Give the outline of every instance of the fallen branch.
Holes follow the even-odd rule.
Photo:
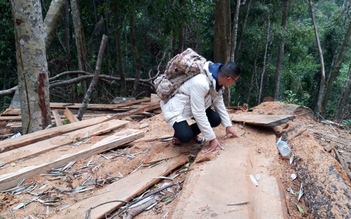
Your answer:
[[[152,197],[150,197],[150,199],[145,201],[145,202],[138,205],[134,207],[130,207],[127,211],[123,216],[123,219],[131,219],[133,218],[144,211],[149,209],[149,208],[154,206],[155,205],[159,202],[160,198],[156,196]]]
[[[89,100],[93,91],[95,86],[97,83],[99,79],[100,70],[102,61],[103,54],[106,47],[107,40],[107,36],[105,35],[103,35],[103,36],[98,54],[98,56],[95,71],[93,78],[86,93],[81,106],[78,112],[78,116],[77,116],[79,120],[82,120],[82,118],[87,109]]]
[[[5,96],[13,95],[15,92],[18,86],[14,86],[16,87],[13,87],[9,89],[0,91],[0,97]]]
[[[84,80],[90,79],[94,77],[94,74],[82,71],[68,71],[58,74],[61,76],[69,74],[87,74],[78,77],[67,80],[57,82],[49,84],[50,89],[58,87],[66,86],[72,84],[77,83]],[[8,96],[12,96],[15,92],[18,86],[13,87],[6,90],[0,90],[0,97]],[[154,87],[152,83],[152,79],[139,79],[140,84],[146,86],[150,87],[154,91]],[[120,81],[120,79],[121,78],[107,75],[100,75],[99,78],[101,79],[105,79],[108,81]],[[134,82],[136,78],[126,78],[125,80],[127,81]],[[54,81],[51,79],[57,79],[56,75],[53,78],[49,78],[49,81]]]

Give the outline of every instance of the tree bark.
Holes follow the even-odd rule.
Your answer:
[[[249,0],[247,7],[247,9],[244,21],[242,25],[242,31],[244,34],[244,32],[246,28],[248,18],[250,10],[252,0]],[[242,46],[243,39],[241,38],[238,43],[238,50],[237,48],[236,55],[239,56],[240,56],[241,44]]]
[[[82,120],[82,118],[87,109],[90,98],[95,86],[97,83],[99,79],[100,70],[103,56],[104,51],[106,47],[107,41],[107,36],[105,35],[103,35],[97,59],[97,61],[94,75],[89,87],[85,95],[84,99],[80,108],[78,112],[77,118],[80,120]]]
[[[283,62],[284,57],[285,37],[284,37],[286,30],[286,25],[288,16],[288,0],[283,0],[282,20],[281,23],[282,39],[281,37],[280,44],[278,49],[278,53],[277,62],[275,76],[275,81],[274,96],[273,94],[274,99],[278,100],[279,96],[279,91],[281,75],[281,70]]]
[[[309,0],[309,4],[314,27],[315,36],[319,54],[321,66],[321,75],[320,86],[319,91],[317,104],[316,111],[318,115],[321,115],[322,102],[323,98],[323,94],[325,86],[325,74],[324,61],[323,54],[319,38],[317,25],[316,23],[314,11],[313,4],[312,0]]]
[[[75,36],[76,46],[77,47],[78,61],[79,68],[80,70],[87,71],[86,66],[87,61],[86,54],[86,48],[84,30],[82,22],[80,16],[80,11],[79,6],[77,0],[71,0],[72,20],[73,20]]]
[[[115,31],[116,41],[116,46],[117,60],[118,70],[120,78],[120,87],[121,85],[120,92],[120,96],[124,97],[127,95],[126,86],[125,74],[123,69],[122,58],[121,39],[121,35],[119,25],[119,9],[117,3],[115,3],[114,7],[113,5],[114,13],[114,19],[115,27],[116,33]]]
[[[69,12],[69,4],[66,3],[65,6],[65,14],[64,18],[65,22],[65,41],[66,57],[68,59],[70,59],[70,50],[71,52],[70,45],[71,38],[70,33],[70,29],[69,25],[70,21]]]
[[[131,10],[130,13],[131,13],[129,22],[130,26],[130,36],[132,47],[133,52],[136,63],[136,66],[135,79],[132,94],[133,97],[136,97],[137,95],[140,77],[141,69],[141,61],[138,49],[136,44],[136,40],[134,28],[135,28],[134,23],[134,10]]]
[[[230,61],[234,62],[235,60],[235,54],[237,43],[238,24],[239,20],[239,16],[240,10],[241,0],[237,0],[236,3],[236,8],[234,17],[233,22],[232,34],[231,39],[231,50]]]
[[[224,63],[228,61],[229,60],[230,52],[230,39],[231,41],[230,34],[230,1],[228,0],[218,0],[217,2],[216,0],[215,13],[215,19],[214,42],[214,62],[220,62]]]
[[[230,25],[231,27],[230,8],[230,0],[217,0],[215,7],[215,19],[214,42],[214,62],[226,63],[230,58],[230,53],[231,31]],[[225,105],[228,106],[230,103],[230,89],[225,89],[223,96]]]
[[[251,76],[250,84],[248,94],[246,103],[250,103],[251,94],[253,89],[258,83],[255,84],[257,72],[257,60],[259,51],[259,47],[260,46],[256,45],[256,51],[254,59],[252,75]],[[257,86],[256,86],[257,88],[259,87]]]
[[[178,41],[177,52],[178,54],[182,52],[183,50],[184,52],[184,25],[182,25],[178,31]],[[179,4],[182,10],[183,9],[185,8],[185,1],[183,0],[179,0]],[[195,47],[194,49],[196,49]]]
[[[334,82],[336,79],[338,75],[345,56],[348,49],[349,43],[351,36],[351,20],[349,24],[349,25],[342,44],[340,52],[335,63],[335,66],[332,67],[330,75],[327,81],[327,83],[326,90],[324,95],[320,112],[320,114],[324,116],[327,105],[328,102],[330,97]]]
[[[49,48],[51,43],[55,36],[55,31],[61,17],[66,4],[67,0],[53,0],[50,5],[48,12],[45,17],[44,22],[44,29],[45,27],[44,35],[46,50]]]
[[[11,0],[11,4],[14,21],[16,44],[16,53],[20,100],[21,104],[22,129],[22,133],[25,134],[44,129],[51,123],[51,117],[49,97],[48,67],[46,57],[45,42],[43,37],[44,33],[44,25],[42,17],[42,10],[40,1],[22,0]]]
[[[257,105],[261,102],[262,96],[262,92],[264,84],[265,74],[267,62],[268,47],[270,39],[270,16],[268,16],[267,32],[266,41],[264,57],[263,63],[263,67],[261,75],[260,86],[259,95]]]
[[[78,2],[78,0],[71,0],[71,9],[72,17],[74,28],[76,46],[78,58],[78,65],[80,70],[87,71],[87,54],[85,38],[84,30],[80,15],[80,10]],[[82,93],[86,93],[87,88],[86,87],[86,81],[82,81],[81,84],[82,89]],[[74,101],[75,100],[79,97],[75,96],[77,95],[76,90],[72,93],[75,95]]]

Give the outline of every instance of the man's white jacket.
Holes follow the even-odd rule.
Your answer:
[[[219,113],[221,120],[221,124],[225,127],[231,126],[232,124],[226,109],[222,96],[224,89],[224,87],[217,92],[215,91],[216,81],[212,76],[208,68],[211,62],[206,62],[203,68],[205,74],[199,74],[188,80],[181,85],[178,92],[166,103],[162,101],[160,103],[164,118],[171,129],[174,123],[191,119],[195,119],[203,136],[207,140],[212,140],[216,138],[216,136],[209,122],[205,112],[207,108],[213,106],[216,112]]]

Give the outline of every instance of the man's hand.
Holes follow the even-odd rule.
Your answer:
[[[240,135],[237,133],[236,132],[232,126],[228,126],[227,128],[226,126],[226,133],[225,138],[231,137],[230,136],[230,135],[234,137],[236,137],[240,138]]]
[[[210,140],[209,143],[209,147],[206,148],[201,151],[204,153],[209,153],[214,151],[218,148],[222,149],[220,150],[224,150],[224,149],[220,144],[217,139],[212,139],[214,140]]]

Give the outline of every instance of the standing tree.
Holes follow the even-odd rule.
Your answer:
[[[135,80],[134,83],[132,92],[132,96],[136,98],[138,90],[137,89],[139,85],[141,69],[142,64],[139,52],[137,45],[135,33],[135,19],[134,21],[135,15],[134,16],[135,11],[134,9],[135,7],[132,1],[130,8],[130,12],[129,10],[130,15],[129,20],[130,33],[130,37],[132,49],[134,55],[136,66]]]
[[[49,94],[48,67],[47,63],[44,36],[44,26],[42,16],[41,1],[25,0],[11,0],[11,5],[15,29],[17,70],[19,85],[19,93],[21,105],[22,127],[22,133],[25,134],[44,129],[51,123],[51,118]]]
[[[329,101],[329,97],[330,97],[334,82],[336,79],[340,71],[340,69],[343,63],[349,44],[351,37],[351,20],[350,22],[347,31],[345,34],[343,42],[341,46],[340,51],[335,62],[335,64],[332,68],[329,77],[327,81],[327,85],[320,112],[323,117],[326,110],[328,101]]]
[[[113,8],[114,20],[115,28],[114,26],[115,32],[116,44],[117,62],[118,70],[120,78],[120,96],[124,97],[125,96],[127,95],[126,80],[125,74],[124,72],[122,58],[121,39],[120,25],[119,18],[120,5],[119,1],[117,1],[113,3]]]
[[[78,2],[78,0],[71,0],[71,8],[72,18],[74,26],[74,32],[78,58],[79,69],[83,71],[87,71],[87,54],[85,38],[84,30],[83,25],[80,14],[80,8]],[[82,87],[83,93],[85,93],[87,89],[86,88],[86,81],[82,81]],[[74,94],[75,96],[75,92],[73,92]]]
[[[228,61],[230,57],[231,27],[230,29],[231,24],[230,11],[230,0],[217,0],[215,8],[215,20],[214,43],[214,62],[220,62],[224,63]],[[227,88],[224,97],[224,101],[226,105],[230,105],[230,96]]]
[[[44,29],[45,27],[44,36],[47,51],[50,46],[50,45],[53,40],[55,35],[55,31],[64,10],[65,5],[67,2],[67,0],[54,0],[56,1],[52,1],[44,20]]]
[[[264,54],[263,59],[263,64],[262,71],[260,79],[260,86],[258,99],[257,103],[258,105],[261,101],[265,78],[266,76],[267,58],[268,54],[268,50],[271,38],[270,34],[271,32],[271,25],[270,16],[268,13],[267,20],[267,30],[266,41]]]
[[[237,46],[237,37],[238,29],[239,17],[241,2],[241,0],[237,0],[236,3],[236,8],[234,17],[233,21],[233,25],[231,39],[231,48],[230,61],[235,61],[235,53]]]
[[[312,18],[314,28],[315,36],[319,54],[321,65],[321,76],[319,92],[318,98],[317,107],[316,111],[319,116],[321,113],[322,104],[324,88],[325,88],[325,74],[324,61],[323,54],[319,38],[317,25],[316,22],[314,11],[313,4],[312,0],[309,0],[309,4]]]
[[[281,75],[281,70],[283,62],[284,54],[285,41],[285,37],[284,36],[286,31],[286,27],[288,16],[288,0],[283,0],[283,4],[282,19],[281,24],[282,38],[281,36],[278,52],[277,63],[276,67],[275,78],[274,99],[278,99],[279,95],[279,90]]]

